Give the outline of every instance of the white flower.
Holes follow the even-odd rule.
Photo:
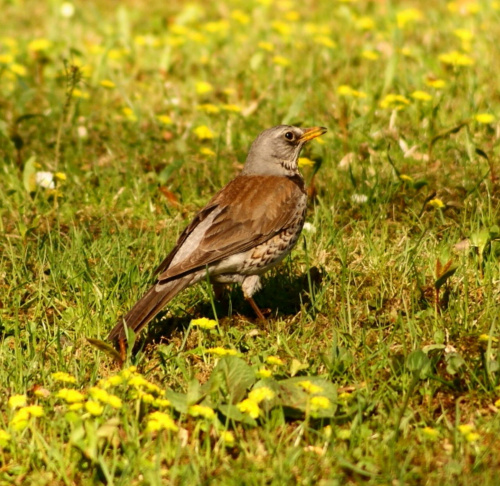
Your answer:
[[[66,18],[70,18],[74,15],[75,11],[75,8],[73,4],[69,2],[65,2],[61,5],[60,10],[60,15]]]
[[[305,222],[303,226],[303,230],[310,233],[315,233],[316,231],[316,227],[310,223],[309,222]]]
[[[45,189],[54,189],[55,187],[54,176],[51,172],[42,171],[40,171],[36,173],[35,177],[36,185]]]
[[[366,195],[362,194],[358,194],[354,193],[356,194],[352,194],[351,199],[354,203],[361,204],[363,204],[367,202],[368,201],[368,197]]]

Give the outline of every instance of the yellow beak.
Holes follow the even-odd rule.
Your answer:
[[[304,129],[304,131],[303,135],[298,139],[302,142],[305,142],[311,140],[320,136],[327,132],[327,128],[323,127],[310,127],[312,128],[308,128]]]

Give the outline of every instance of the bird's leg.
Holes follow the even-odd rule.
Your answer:
[[[252,307],[258,318],[259,319],[263,321],[267,321],[266,317],[264,315],[252,297],[245,297],[245,299]]]

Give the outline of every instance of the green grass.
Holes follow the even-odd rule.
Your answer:
[[[499,106],[497,73],[500,8],[499,2],[402,3],[260,1],[180,2],[76,2],[72,18],[61,15],[62,2],[3,1],[0,46],[0,484],[322,484],[496,484],[500,473],[499,366]],[[258,324],[237,287],[216,302],[205,283],[182,292],[138,340],[122,370],[110,356],[90,345],[86,338],[102,340],[154,279],[152,273],[196,211],[241,169],[250,142],[264,129],[280,123],[328,126],[328,133],[304,151],[315,164],[302,170],[313,189],[307,219],[313,229],[305,231],[291,257],[268,275],[256,302],[273,311],[267,325]],[[236,406],[264,385],[274,391],[274,398],[260,401],[260,414],[255,420]],[[83,392],[85,405],[74,411],[59,390],[66,388]],[[215,308],[219,326],[205,331],[189,324],[198,317],[214,318]],[[123,401],[114,408],[100,391],[114,375],[122,382],[105,389]],[[36,172],[55,173],[53,190],[36,184]],[[58,382],[56,372],[70,373],[75,383]],[[223,357],[209,351],[218,346],[237,354]],[[206,126],[213,138],[198,138],[195,129]],[[165,430],[154,421],[154,410],[162,410]],[[11,396],[26,395],[26,405],[14,406]],[[195,403],[207,406],[206,417],[196,415]],[[284,364],[267,363],[268,356],[278,356]]]

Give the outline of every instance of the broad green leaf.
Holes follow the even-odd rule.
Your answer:
[[[460,354],[456,353],[451,353],[447,355],[446,356],[445,360],[447,364],[446,369],[448,373],[452,375],[456,374],[463,365],[465,365],[465,361]]]
[[[27,192],[31,193],[36,191],[36,174],[37,170],[36,157],[32,155],[26,162],[24,166],[23,173],[23,183],[25,188]]]
[[[222,379],[222,381],[226,388],[227,393],[231,398],[231,403],[237,403],[243,399],[247,390],[256,382],[255,374],[252,368],[242,359],[234,356],[228,356],[221,358],[214,370],[209,381]]]

